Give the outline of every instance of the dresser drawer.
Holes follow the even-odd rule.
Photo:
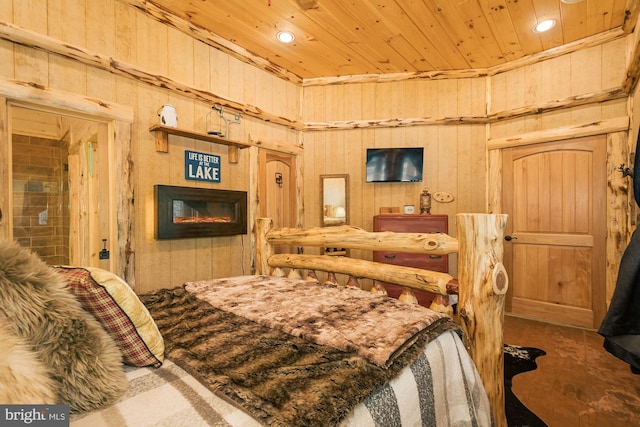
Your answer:
[[[375,251],[373,257],[374,261],[389,264],[418,268],[442,272],[448,272],[448,255],[428,255],[408,253]]]
[[[374,231],[387,231],[411,233],[448,233],[448,215],[376,215],[374,219]],[[448,272],[448,256],[397,252],[389,251],[373,251],[373,261],[383,263],[418,268],[440,272]],[[413,291],[420,305],[428,307],[435,295],[431,293],[422,291]],[[383,283],[390,297],[398,298],[402,291],[402,287],[394,284]]]

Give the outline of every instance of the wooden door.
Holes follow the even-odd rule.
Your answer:
[[[273,220],[275,228],[287,227],[296,227],[295,172],[295,156],[283,153],[266,150],[261,150],[260,155],[260,195],[259,199],[260,205],[260,216],[270,218]],[[288,252],[290,248],[276,248],[276,252]]]
[[[510,277],[510,286],[506,303],[507,312],[541,320],[583,327],[594,328],[599,325],[605,313],[606,165],[606,138],[602,136],[588,137],[505,149],[503,153],[503,190],[504,210],[509,216],[505,246],[505,265]]]

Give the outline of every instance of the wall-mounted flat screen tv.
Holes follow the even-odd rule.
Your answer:
[[[366,182],[421,182],[423,178],[423,147],[404,147],[402,148],[368,148],[366,154]]]

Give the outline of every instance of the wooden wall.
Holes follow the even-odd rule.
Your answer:
[[[450,215],[449,230],[455,231],[454,215],[458,212],[484,212],[486,204],[485,190],[486,186],[485,126],[480,123],[454,126],[444,125],[373,128],[342,130],[307,131],[303,136],[306,156],[304,175],[305,210],[304,215],[306,225],[319,225],[320,211],[319,176],[323,174],[350,174],[350,224],[372,231],[373,217],[381,207],[401,207],[411,203],[419,212],[419,195],[426,186],[431,192],[445,191],[455,195],[453,203],[441,204],[433,201],[432,213]],[[417,117],[448,117],[484,115],[486,99],[486,78],[467,78],[469,79],[423,80],[382,83],[361,83],[332,86],[305,87],[303,99],[303,117],[305,122],[331,122],[338,121],[403,119]],[[422,183],[365,183],[366,148],[421,146],[425,148],[424,176]],[[371,252],[359,254],[362,258],[371,259]]]
[[[177,107],[180,127],[205,132],[212,99],[221,99],[294,123],[370,121],[380,123],[419,118],[422,125],[387,125],[301,131],[298,125],[289,126],[245,114],[241,126],[231,126],[231,139],[274,141],[284,147],[304,143],[303,189],[303,225],[318,225],[320,214],[319,174],[350,174],[350,223],[370,231],[373,217],[382,206],[419,205],[419,195],[423,188],[452,193],[455,201],[445,204],[433,203],[432,213],[450,214],[449,231],[455,232],[454,215],[459,212],[487,212],[493,205],[496,191],[488,144],[491,140],[630,115],[626,97],[620,96],[606,102],[581,103],[569,108],[552,110],[537,107],[621,86],[632,42],[626,38],[482,77],[305,86],[286,82],[217,50],[145,15],[123,0],[0,0],[0,20],[21,29],[20,35],[35,40],[37,35],[49,36],[61,49],[68,45],[86,50],[80,60],[0,38],[0,78],[33,82],[51,88],[131,107],[134,113],[132,158],[135,187],[135,282],[137,291],[175,285],[185,281],[250,273],[250,246],[248,236],[156,242],[153,236],[153,184],[201,186],[247,191],[251,181],[253,150],[242,150],[238,164],[228,164],[226,147],[185,138],[171,137],[168,153],[157,153],[149,126],[158,122],[157,111],[166,102]],[[416,146],[426,147],[424,182],[408,184],[369,184],[364,182],[364,158],[367,147]],[[187,149],[222,155],[222,184],[196,184],[184,181],[182,152]],[[491,120],[492,115],[504,113],[504,120]],[[529,111],[524,114],[509,114],[520,110]],[[452,256],[452,270],[455,274],[455,260]],[[618,153],[610,159],[625,158]]]
[[[303,135],[308,160],[305,167],[305,224],[317,226],[319,215],[318,176],[324,174],[349,173],[351,189],[351,224],[372,230],[372,219],[381,207],[411,204],[419,206],[419,194],[425,186],[432,191],[446,191],[454,195],[453,203],[432,203],[432,213],[451,215],[449,229],[455,233],[454,214],[461,212],[500,212],[499,193],[500,184],[489,157],[490,141],[542,132],[554,133],[557,129],[615,119],[627,119],[627,97],[615,97],[609,101],[581,104],[577,99],[618,91],[623,82],[629,56],[627,39],[620,38],[610,42],[483,77],[379,83],[360,83],[326,86],[308,86],[304,88],[303,117],[305,123],[323,123],[325,130],[333,125],[341,130],[308,131]],[[364,183],[366,147],[410,146],[425,146],[425,174],[423,183]],[[609,167],[610,175],[615,178],[615,168],[625,155],[612,146]],[[394,121],[431,123],[423,125],[394,127],[379,124]],[[456,272],[456,258],[451,256],[450,271]],[[360,123],[358,128],[345,129],[350,121]],[[610,265],[617,265],[615,252],[610,259]],[[549,108],[556,104],[570,107],[557,109]]]
[[[140,293],[153,288],[174,286],[186,281],[250,273],[250,244],[248,235],[241,236],[160,241],[154,239],[154,208],[153,185],[160,184],[194,186],[247,191],[249,186],[249,150],[242,150],[238,164],[228,164],[226,147],[185,138],[170,137],[169,153],[156,153],[153,135],[148,128],[158,122],[157,110],[168,102],[176,107],[181,128],[205,132],[207,115],[213,104],[190,94],[188,90],[174,91],[160,87],[164,81],[170,87],[175,84],[202,94],[250,106],[293,121],[298,118],[301,88],[237,60],[156,21],[126,3],[114,0],[0,0],[0,20],[20,29],[20,35],[34,39],[43,33],[62,49],[65,44],[86,50],[89,60],[82,61],[0,39],[0,78],[26,81],[74,94],[92,97],[103,102],[131,106],[134,112],[132,153],[135,200],[135,234],[133,251],[135,259],[135,287]],[[231,126],[231,138],[243,141],[254,140],[278,141],[282,145],[298,144],[298,131],[244,115],[241,124]],[[202,184],[184,179],[184,149],[221,155],[221,184]],[[92,58],[107,58],[92,65]],[[128,75],[118,70],[136,70]],[[142,82],[142,75],[152,84]]]
[[[623,81],[627,58],[627,40],[622,38],[602,45],[582,49],[572,53],[501,73],[492,77],[488,107],[489,114],[515,110],[580,96],[620,87]],[[529,114],[525,116],[493,123],[488,132],[488,138],[498,138],[595,121],[627,115],[625,98],[612,102],[596,103],[540,114]]]

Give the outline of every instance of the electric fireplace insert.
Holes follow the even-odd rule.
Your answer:
[[[247,234],[247,193],[243,191],[238,191],[159,185],[155,185],[156,207],[156,239],[170,239],[223,236]]]

